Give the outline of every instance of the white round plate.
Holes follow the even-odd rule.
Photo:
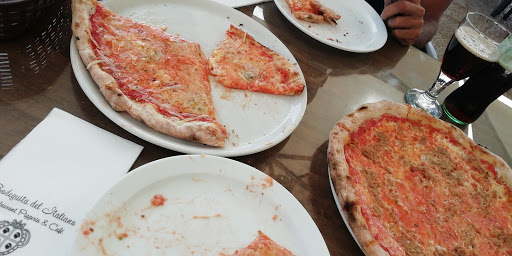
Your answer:
[[[81,231],[77,232],[70,255],[212,255],[229,254],[250,244],[257,237],[259,229],[277,243],[298,255],[328,256],[329,252],[321,234],[314,222],[302,205],[282,186],[265,174],[252,167],[230,159],[211,156],[187,155],[162,159],[142,166],[129,173],[104,194],[87,215],[82,224],[81,230],[93,228],[93,232],[85,236]],[[158,193],[168,200],[161,206],[153,206],[150,201]]]
[[[347,51],[360,53],[376,51],[384,45],[388,36],[385,25],[379,14],[364,0],[319,0],[321,4],[331,9],[342,17],[337,21],[338,25],[334,26],[327,23],[316,24],[297,19],[292,13],[286,0],[273,0],[278,8],[287,19],[298,28],[311,37],[323,43],[333,47]]]
[[[71,62],[76,77],[82,89],[95,106],[111,120],[129,132],[147,141],[165,148],[184,153],[197,154],[205,154],[230,157],[252,154],[265,150],[279,143],[291,134],[303,117],[307,103],[307,93],[305,89],[301,95],[295,96],[274,95],[238,90],[227,90],[210,77],[214,107],[216,108],[216,119],[225,126],[228,133],[225,148],[215,148],[165,135],[156,131],[135,119],[125,112],[117,112],[112,109],[99,90],[83,63],[78,53],[74,40],[71,40]],[[238,26],[242,24],[241,29],[249,33],[259,42],[285,57],[293,63],[298,63],[291,53],[281,41],[267,29],[241,12],[216,2],[199,0],[109,0],[103,3],[115,13],[151,24],[167,26],[167,32],[181,37],[187,40],[199,43],[204,54],[209,57],[224,38],[226,32],[231,24]]]

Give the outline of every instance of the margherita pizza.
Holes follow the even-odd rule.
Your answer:
[[[336,21],[342,17],[332,10],[326,7],[321,4],[316,0],[286,0],[292,12],[295,16],[298,19],[313,23],[322,23],[325,21],[332,25],[337,25]]]
[[[120,16],[110,11],[95,0],[73,0],[72,5],[73,17],[72,28],[76,44],[81,57],[92,77],[111,106],[117,111],[124,111],[156,130],[169,135],[214,146],[223,146],[227,135],[225,128],[216,121],[210,91],[208,62],[197,43],[190,42],[166,33],[160,28],[136,22],[128,18]]]
[[[236,251],[232,256],[293,256],[294,254],[285,248],[280,245],[276,243],[261,231],[258,231],[258,237],[250,244],[246,248],[242,249]]]
[[[512,255],[512,171],[503,160],[475,143],[456,127],[435,118],[423,111],[406,105],[382,101],[364,105],[340,120],[331,131],[329,142],[328,157],[330,173],[334,188],[346,219],[367,256],[382,255],[504,255]]]
[[[214,76],[216,81],[229,88],[240,89],[273,94],[292,95],[301,94],[304,89],[304,83],[301,75],[297,67],[292,63],[282,56],[257,42],[251,35],[232,25],[231,25],[219,47],[216,48],[209,60],[211,72]]]

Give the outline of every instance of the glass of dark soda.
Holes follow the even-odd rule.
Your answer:
[[[441,106],[437,101],[437,97],[446,87],[455,82],[471,76],[487,68],[497,61],[500,56],[498,45],[511,34],[507,29],[491,18],[485,15],[479,13],[469,12],[454,33],[446,49],[442,60],[441,69],[435,83],[426,91],[415,88],[408,90],[405,95],[405,99],[406,103],[412,106],[420,108],[425,110],[437,118],[441,117],[443,110]]]
[[[466,125],[472,123],[478,119],[488,106],[491,103],[508,90],[512,88],[512,37],[510,36],[500,44],[499,48],[501,55],[498,61],[487,67],[483,70],[473,75],[460,87],[447,96],[442,106],[444,112],[449,119],[458,124]]]

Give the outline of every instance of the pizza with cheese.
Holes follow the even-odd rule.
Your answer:
[[[333,186],[344,215],[356,238],[367,256],[382,255],[489,255],[498,256],[512,255],[512,170],[503,160],[475,143],[456,127],[433,117],[427,113],[411,106],[384,101],[364,105],[340,120],[330,132],[328,154],[329,168]]]
[[[280,245],[276,243],[261,231],[258,231],[258,237],[250,244],[246,248],[238,250],[230,256],[293,256],[294,254],[285,248]]]
[[[72,0],[73,19],[72,26],[74,38],[80,55],[89,72],[106,99],[116,111],[124,111],[158,131],[179,138],[219,147],[224,145],[227,134],[223,125],[216,121],[208,75],[208,61],[201,50],[199,44],[187,41],[176,36],[164,32],[161,28],[137,22],[129,18],[120,16],[112,12],[94,0]]]
[[[337,21],[342,17],[332,10],[326,7],[316,0],[286,0],[286,1],[295,17],[298,19],[313,23],[323,23],[324,21],[332,25],[337,25]]]
[[[304,89],[305,84],[299,71],[296,65],[277,53],[257,42],[252,36],[232,24],[226,32],[224,39],[209,58],[209,65],[211,72],[214,76],[216,81],[228,88],[240,89],[272,94],[291,95],[296,95],[301,94]]]

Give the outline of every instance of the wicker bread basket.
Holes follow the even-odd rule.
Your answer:
[[[28,29],[56,0],[0,0],[0,40],[13,38],[19,35]]]

